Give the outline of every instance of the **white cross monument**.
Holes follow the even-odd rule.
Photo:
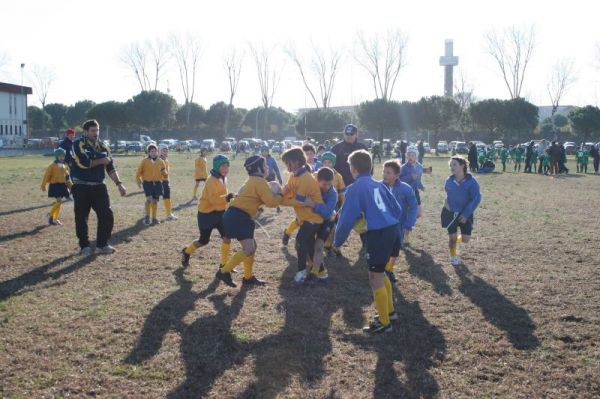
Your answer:
[[[444,96],[453,97],[453,67],[458,66],[458,57],[453,55],[453,40],[448,38],[445,42],[445,55],[440,57],[439,61],[439,65],[444,67]]]

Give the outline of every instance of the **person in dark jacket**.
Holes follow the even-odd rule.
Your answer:
[[[425,152],[423,140],[419,140],[417,145],[418,153],[419,151],[418,158],[418,162],[421,164],[423,164],[423,159]]]
[[[406,140],[402,140],[400,145],[401,161],[401,165],[405,163],[406,163],[406,154],[408,146],[407,142]]]
[[[468,156],[469,166],[471,172],[477,172],[478,156],[477,149],[475,143],[471,142],[469,144]]]
[[[527,146],[525,152],[525,168],[524,172],[527,173],[531,173],[532,171],[532,158],[534,150],[534,143],[532,140]]]
[[[347,124],[344,129],[344,141],[341,142],[333,146],[331,150],[336,156],[335,170],[341,175],[346,186],[350,185],[354,182],[354,178],[351,173],[348,162],[348,156],[353,152],[357,150],[368,150],[365,144],[358,142],[358,130],[356,126],[352,124]]]
[[[68,128],[65,134],[65,138],[59,143],[59,148],[62,148],[65,152],[65,158],[64,163],[72,169],[72,161],[73,163],[72,154],[72,147],[75,134],[75,130],[71,128]]]
[[[593,159],[593,163],[594,171],[597,175],[599,171],[600,161],[600,144],[596,144],[591,147],[590,151],[590,155]]]
[[[555,140],[551,145],[548,151],[548,155],[550,156],[550,174],[554,174],[555,175],[559,173],[559,162],[562,156],[562,152],[557,142]]]

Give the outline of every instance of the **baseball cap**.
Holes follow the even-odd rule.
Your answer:
[[[349,135],[353,135],[358,133],[358,130],[356,126],[352,124],[347,124],[344,129],[344,133]]]
[[[75,135],[75,130],[72,128],[70,128],[66,130],[66,135]]]

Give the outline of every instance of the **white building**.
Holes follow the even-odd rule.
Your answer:
[[[28,87],[4,83],[0,82],[0,147],[22,147],[27,137],[27,95],[32,94],[32,89]]]

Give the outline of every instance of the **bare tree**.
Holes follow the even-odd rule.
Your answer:
[[[487,51],[494,59],[500,71],[504,81],[508,89],[511,99],[520,98],[526,71],[530,61],[535,45],[535,29],[533,25],[527,28],[518,28],[515,26],[508,27],[501,31],[490,31],[485,36]]]
[[[554,133],[554,138],[557,139],[557,132],[554,123],[554,116],[559,107],[561,100],[571,84],[574,82],[573,71],[573,59],[561,58],[553,66],[547,86],[547,90],[551,101],[552,108],[550,117]]]
[[[224,124],[225,135],[228,136],[228,128],[230,116],[233,106],[233,100],[238,88],[240,75],[241,73],[244,55],[243,53],[239,54],[234,48],[224,59],[224,67],[227,74],[229,86],[229,101]]]
[[[141,91],[157,90],[159,81],[167,64],[169,55],[168,47],[164,40],[158,38],[153,41],[148,40],[144,43],[133,43],[121,50],[119,57],[120,61],[128,67],[134,75],[140,87]]]
[[[264,121],[265,135],[268,124],[268,111],[272,104],[274,96],[280,80],[282,67],[277,66],[272,54],[272,50],[267,50],[262,44],[259,49],[257,45],[249,44],[250,50],[256,64],[259,83],[261,94],[261,100],[265,109],[264,116]]]
[[[305,63],[299,57],[293,44],[288,46],[285,51],[297,67],[305,87],[312,99],[317,109],[321,107],[326,110],[329,107],[340,62],[342,58],[342,51],[331,48],[327,54],[313,43],[312,46],[312,56],[309,62],[309,70],[312,75],[312,80],[307,74],[305,70]],[[311,89],[311,86],[318,88],[319,99],[315,93],[317,89]]]
[[[32,81],[33,86],[37,97],[42,106],[42,114],[44,115],[45,110],[45,106],[47,102],[47,98],[50,87],[56,77],[54,72],[51,68],[43,66],[38,65],[34,65],[32,72],[33,76]],[[45,117],[42,117],[42,130],[45,134],[46,130],[45,121]]]
[[[466,142],[465,135],[465,131],[468,127],[470,123],[469,111],[471,104],[475,101],[474,90],[465,77],[462,70],[459,70],[459,75],[454,87],[454,100],[459,106],[459,110],[457,118],[457,123],[462,135],[462,140]]]
[[[150,55],[150,61],[153,73],[153,90],[158,90],[158,85],[161,78],[168,64],[170,58],[170,54],[168,50],[168,45],[165,40],[160,38],[156,38],[151,43],[150,41],[146,42],[146,47],[148,48]]]
[[[402,68],[406,65],[405,56],[405,51],[407,43],[407,37],[401,30],[389,30],[385,35],[381,36],[377,34],[367,38],[362,32],[357,32],[357,45],[355,48],[354,57],[358,64],[365,69],[371,78],[376,98],[387,100],[392,98],[394,88],[399,74]]]
[[[189,127],[191,109],[196,87],[196,75],[200,60],[202,47],[199,38],[188,34],[186,35],[172,35],[170,39],[170,51],[174,58],[177,65],[185,101],[186,111],[186,126]]]

